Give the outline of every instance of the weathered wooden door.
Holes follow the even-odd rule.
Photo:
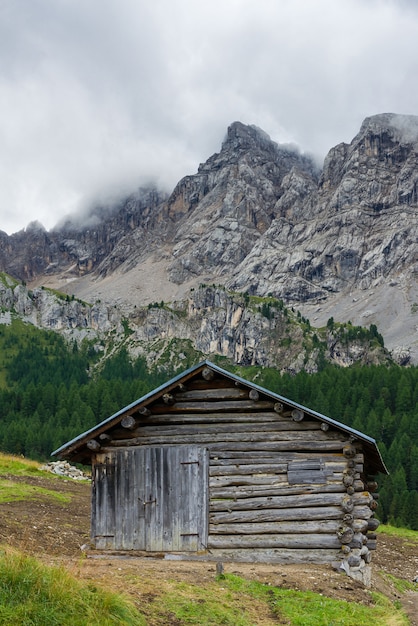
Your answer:
[[[109,455],[98,455],[95,467],[93,497],[92,534],[97,547],[127,550],[164,551],[197,551],[205,548],[207,543],[208,509],[208,453],[206,449],[194,446],[178,447],[141,447],[115,451]]]

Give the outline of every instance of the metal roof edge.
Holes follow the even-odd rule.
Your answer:
[[[120,416],[136,406],[145,402],[190,374],[206,366],[209,367],[220,374],[244,385],[248,386],[277,400],[289,404],[330,425],[337,427],[355,438],[360,439],[374,447],[377,453],[381,464],[387,474],[389,473],[386,467],[375,439],[332,418],[326,416],[272,391],[245,379],[216,365],[207,359],[187,369],[123,408],[90,429],[82,433],[70,441],[64,444],[51,453],[51,456],[57,456],[66,450],[93,433],[116,420]]]
[[[375,439],[334,419],[320,413],[263,387],[225,370],[214,364],[207,360],[206,364],[218,372],[231,378],[241,383],[251,387],[276,399],[287,403],[321,420],[346,432],[356,438],[359,438],[375,447],[382,465],[382,466],[388,475],[389,473],[386,467]]]
[[[213,366],[210,362],[205,360],[183,372],[177,375],[165,383],[154,389],[143,396],[118,411],[93,427],[75,437],[52,452],[50,456],[56,456],[79,441],[106,425],[116,420],[127,411],[142,403],[170,386],[174,384],[188,374],[193,372],[206,365]]]

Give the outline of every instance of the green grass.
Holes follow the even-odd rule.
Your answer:
[[[19,284],[19,281],[12,277],[8,274],[4,272],[0,272],[0,281],[6,288],[11,287],[12,289]]]
[[[287,590],[258,582],[246,580],[236,575],[229,574],[202,587],[188,583],[171,582],[171,586],[161,584],[158,594],[147,607],[140,607],[148,624],[156,625],[175,623],[199,626],[253,626],[258,623],[274,625],[278,623],[296,626],[358,626],[372,624],[376,626],[406,626],[408,622],[402,611],[381,594],[371,594],[373,605],[367,605],[331,599],[316,593]]]
[[[369,592],[370,605],[332,599],[318,593],[296,591],[245,579],[230,573],[201,585],[162,578],[156,582],[150,598],[145,592],[140,578],[128,581],[134,598],[142,598],[136,609],[130,601],[118,595],[97,587],[89,581],[83,583],[77,580],[63,568],[49,568],[33,558],[5,548],[0,554],[0,626],[77,626],[116,625],[163,626],[170,624],[204,626],[253,626],[257,624],[272,625],[279,623],[295,626],[347,626],[373,624],[373,626],[405,626],[409,623],[402,610],[383,595]],[[57,502],[66,500],[66,496],[51,490],[12,480],[12,476],[32,476],[38,473],[39,463],[15,456],[0,454],[0,503],[19,499],[54,498]],[[378,532],[399,536],[408,541],[418,542],[418,532],[382,525]],[[416,586],[387,574],[387,580],[395,586],[399,593],[416,590]]]
[[[418,587],[417,583],[410,582],[404,579],[401,579],[391,574],[385,572],[381,572],[381,575],[387,580],[393,584],[396,589],[399,593],[404,593],[410,591],[418,592]]]
[[[80,583],[62,568],[45,566],[35,559],[6,549],[0,556],[0,625],[13,626],[145,626],[146,622],[138,613],[130,601],[119,595],[101,589],[90,583]]]
[[[269,604],[273,614],[279,619],[294,626],[351,626],[355,624],[367,624],[372,623],[376,626],[392,624],[407,624],[402,614],[383,596],[379,594],[373,594],[374,606],[368,606],[339,600],[335,600],[313,592],[303,592],[292,590],[286,590],[252,581],[247,581],[232,575],[227,575],[226,578],[229,588],[241,593],[247,593],[255,597],[263,597]]]
[[[40,476],[40,471],[38,462],[11,455],[4,454],[0,453],[0,503],[27,500],[35,500],[39,498],[49,498],[54,500],[58,503],[67,503],[71,500],[70,496],[39,486],[24,482],[13,481],[11,477],[15,476],[19,477],[26,476]],[[42,476],[46,478],[57,479],[62,478],[42,471]]]
[[[44,497],[57,501],[57,503],[68,503],[72,499],[67,495],[51,490],[45,488],[24,483],[20,483],[0,477],[0,504],[4,503],[8,503],[16,501],[29,500],[36,500]]]
[[[418,531],[413,530],[401,527],[397,527],[389,525],[380,525],[375,532],[385,534],[391,536],[395,536],[405,540],[418,543]]]
[[[413,530],[400,527],[396,527],[388,525],[380,525],[377,530],[378,533],[400,538],[406,543],[412,545],[418,544],[418,531]],[[397,577],[386,572],[380,572],[381,576],[393,584],[397,591],[401,594],[410,591],[418,592],[418,584]]]
[[[18,456],[0,453],[0,475],[9,474],[7,475],[28,476],[39,475],[39,470],[40,464],[35,461],[27,459]]]

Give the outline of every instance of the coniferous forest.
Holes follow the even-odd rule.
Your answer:
[[[0,450],[39,460],[47,460],[53,450],[161,384],[177,373],[168,367],[165,371],[149,371],[144,358],[131,359],[124,347],[103,360],[103,347],[86,343],[68,345],[59,334],[40,330],[15,320],[12,325],[0,325]],[[377,515],[382,522],[418,529],[418,367],[390,366],[326,367],[314,376],[302,372],[294,376],[282,375],[274,369],[236,368],[239,375],[341,422],[376,439],[390,475],[380,478],[380,495]]]

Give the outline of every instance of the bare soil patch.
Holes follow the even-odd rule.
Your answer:
[[[5,476],[9,480],[17,482],[22,481],[63,494],[71,498],[68,503],[61,503],[45,495],[36,499],[0,504],[0,543],[15,547],[46,562],[64,566],[81,578],[94,581],[114,590],[130,594],[136,602],[146,603],[152,601],[162,587],[176,581],[205,585],[216,577],[216,563],[208,562],[166,560],[162,558],[109,556],[84,549],[89,543],[90,515],[90,484],[72,480],[43,477],[25,477]],[[314,591],[330,597],[368,604],[372,602],[370,590],[328,565],[289,565],[242,563],[224,563],[224,571],[283,588]],[[418,593],[400,594],[385,577],[387,573],[411,582],[418,574],[418,544],[394,537],[379,534],[378,547],[373,556],[373,577],[372,590],[380,591],[393,600],[401,600],[411,617],[411,624],[418,626]]]

